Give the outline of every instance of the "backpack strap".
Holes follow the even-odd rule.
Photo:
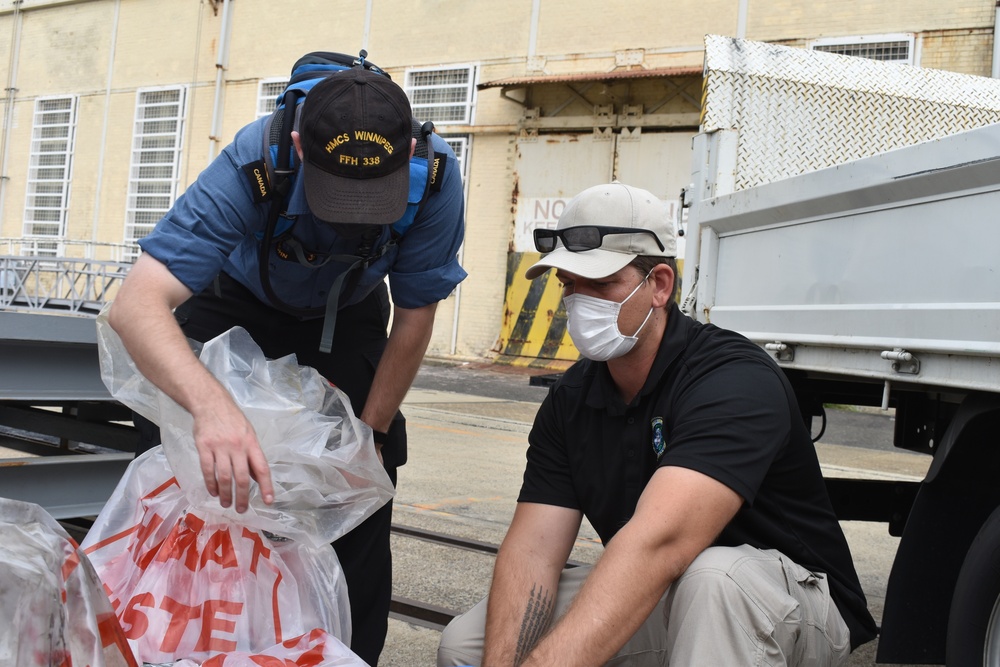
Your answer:
[[[320,352],[331,352],[340,296],[354,292],[364,269],[387,253],[405,233],[425,203],[436,182],[439,191],[446,161],[444,155],[433,151],[430,135],[433,131],[433,123],[420,123],[412,119],[412,133],[417,139],[415,154],[409,166],[411,177],[409,201],[404,216],[391,226],[391,239],[378,248],[373,248],[381,232],[381,227],[374,227],[363,235],[356,255],[334,255],[317,262],[290,233],[296,219],[286,214],[285,204],[300,165],[296,153],[292,149],[291,134],[301,102],[313,85],[332,72],[355,66],[364,67],[391,78],[388,74],[367,60],[367,54],[363,49],[357,58],[326,52],[315,52],[300,58],[293,67],[289,84],[279,100],[278,107],[266,122],[263,134],[263,167],[270,185],[269,189],[260,183],[260,175],[251,170],[260,163],[242,166],[252,182],[256,177],[262,196],[257,201],[270,201],[266,226],[260,237],[259,264],[259,277],[263,291],[273,306],[289,314],[300,317],[310,317],[324,311],[324,323],[320,346]],[[295,307],[283,301],[275,292],[270,280],[268,256],[276,241],[288,248],[302,266],[318,269],[334,259],[350,265],[337,276],[330,288],[324,309]]]

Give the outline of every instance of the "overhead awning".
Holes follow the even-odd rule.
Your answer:
[[[485,82],[477,85],[477,89],[482,89],[498,87],[522,87],[530,85],[581,82],[622,80],[628,79],[663,78],[701,75],[704,71],[701,66],[682,67],[651,69],[625,69],[602,72],[571,73],[563,74],[514,77]]]

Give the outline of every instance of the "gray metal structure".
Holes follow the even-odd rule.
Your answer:
[[[94,317],[128,269],[128,264],[60,258],[2,256],[0,260],[0,495],[39,504],[57,519],[94,515],[100,511],[134,454],[136,435],[129,421],[130,413],[112,400],[100,377]]]
[[[694,203],[688,223],[701,238],[700,273],[693,313],[699,318],[743,333],[775,353],[785,368],[868,378],[889,383],[899,382],[965,390],[1000,391],[1000,265],[997,260],[1000,234],[995,215],[1000,209],[1000,128],[998,124]],[[719,142],[719,135],[699,135],[698,142]]]
[[[742,333],[773,355],[795,389],[803,415],[810,424],[824,420],[826,404],[874,406],[895,410],[894,446],[934,456],[927,475],[919,484],[840,478],[826,480],[839,518],[887,522],[890,532],[901,537],[887,588],[877,660],[896,664],[1000,665],[1000,484],[1000,258],[1000,123],[1000,81],[872,62],[718,37],[707,42],[705,111],[701,134],[695,137],[692,179],[683,199],[689,207],[683,305],[690,316]]]

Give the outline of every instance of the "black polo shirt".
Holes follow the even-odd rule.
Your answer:
[[[691,320],[672,303],[663,340],[644,387],[628,406],[623,402],[604,363],[581,359],[555,383],[539,410],[529,437],[526,472],[518,501],[555,505],[582,511],[606,545],[629,519],[646,484],[659,466],[679,466],[703,473],[730,487],[744,499],[744,505],[714,543],[721,546],[749,545],[762,549],[777,549],[810,570],[827,573],[833,598],[850,629],[853,648],[874,638],[875,628],[845,538],[830,504],[814,447],[801,415],[792,389],[780,368],[756,345],[739,334]]]

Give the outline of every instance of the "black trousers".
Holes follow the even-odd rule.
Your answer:
[[[186,336],[203,343],[237,325],[246,329],[268,358],[278,358],[295,353],[299,364],[311,366],[347,394],[356,413],[360,415],[368,395],[377,365],[384,349],[390,308],[386,287],[382,285],[360,303],[340,310],[331,354],[318,352],[323,319],[301,320],[263,304],[247,289],[223,272],[218,279],[218,294],[215,285],[191,298],[176,310],[175,315]],[[370,665],[375,666],[384,645],[391,594],[392,574],[390,547],[391,501],[359,526],[333,544],[347,581],[352,617],[351,649]],[[386,469],[394,486],[396,482],[396,468],[406,460],[405,420],[397,413],[382,452]],[[155,425],[135,415],[141,441],[137,455],[160,443],[159,432]]]

